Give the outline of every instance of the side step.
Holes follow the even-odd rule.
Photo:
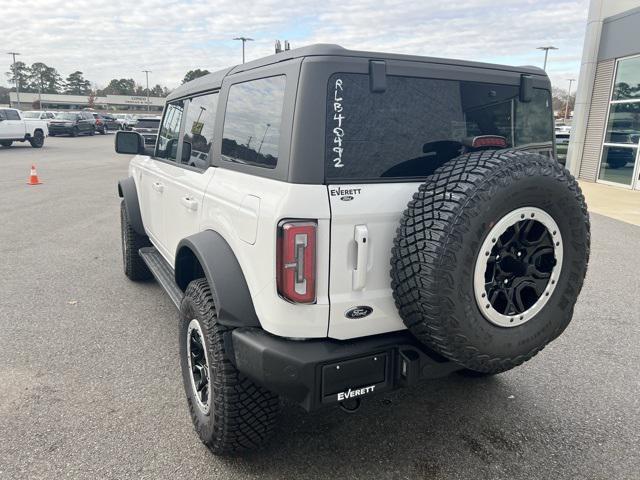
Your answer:
[[[183,295],[182,291],[175,282],[174,271],[168,263],[157,250],[155,247],[144,247],[139,250],[139,254],[142,258],[157,281],[163,288],[169,296],[178,309],[179,308]]]

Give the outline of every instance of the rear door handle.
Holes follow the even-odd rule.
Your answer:
[[[369,244],[368,235],[368,230],[366,225],[356,225],[354,231],[354,239],[356,243],[356,265],[352,275],[353,290],[361,290],[365,287],[367,270]]]
[[[181,198],[181,202],[183,206],[190,210],[194,210],[193,211],[197,210],[198,204],[198,202],[192,198],[188,196],[185,196]]]
[[[152,188],[156,191],[160,193],[162,193],[164,189],[164,185],[159,182],[155,182],[152,184]]]

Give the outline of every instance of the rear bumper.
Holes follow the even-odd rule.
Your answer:
[[[343,341],[328,339],[317,339],[298,341],[274,336],[258,328],[239,328],[232,331],[227,341],[227,347],[232,353],[231,357],[238,370],[262,386],[299,404],[309,412],[323,406],[411,385],[423,379],[442,377],[462,368],[420,345],[408,331],[396,332],[353,340]]]

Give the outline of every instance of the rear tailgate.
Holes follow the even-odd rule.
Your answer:
[[[381,183],[373,184],[339,185],[327,186],[331,210],[331,244],[329,296],[331,300],[329,337],[343,339],[377,334],[405,328],[393,301],[390,280],[390,262],[393,239],[402,213],[413,194],[418,189],[419,183]]]

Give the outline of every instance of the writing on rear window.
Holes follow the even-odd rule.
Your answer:
[[[342,127],[342,123],[345,117],[343,115],[342,97],[343,91],[343,81],[338,77],[335,81],[334,89],[333,116],[334,123],[333,134],[334,139],[333,154],[334,152],[333,164],[334,168],[342,168],[344,165],[342,160],[343,148],[342,143],[344,135],[344,131]]]

